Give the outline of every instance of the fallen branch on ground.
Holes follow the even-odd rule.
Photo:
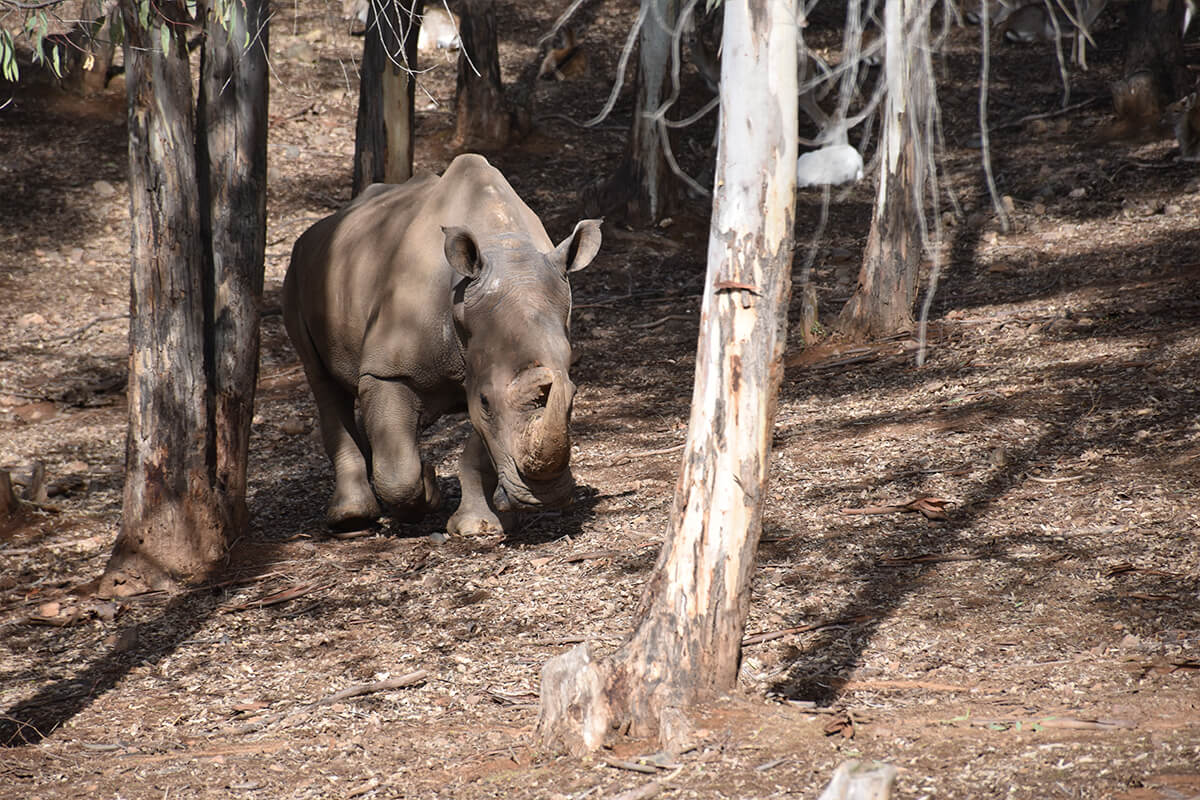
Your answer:
[[[921,497],[900,505],[893,505],[856,508],[843,508],[839,512],[846,515],[878,515],[896,513],[918,512],[930,520],[947,520],[946,507],[952,502],[946,499],[933,497]]]

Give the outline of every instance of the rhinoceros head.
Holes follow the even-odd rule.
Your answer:
[[[463,278],[455,292],[454,317],[460,339],[465,343],[466,389],[470,419],[490,452],[499,479],[492,501],[499,511],[536,507],[561,507],[569,504],[574,485],[569,466],[570,447],[569,424],[575,388],[568,375],[571,358],[568,327],[572,300],[566,274],[586,267],[598,251],[601,237],[598,219],[578,222],[572,235],[551,252],[541,252],[527,234],[519,233],[479,236],[464,228],[444,228],[446,260]]]

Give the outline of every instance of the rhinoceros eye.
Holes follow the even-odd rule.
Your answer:
[[[481,410],[486,414],[490,414],[491,410],[490,408],[490,404],[486,396],[481,393],[479,396],[479,402]]]

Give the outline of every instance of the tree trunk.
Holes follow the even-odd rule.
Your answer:
[[[539,732],[545,742],[578,752],[597,748],[614,726],[642,736],[656,731],[668,747],[686,727],[684,712],[700,699],[734,688],[760,526],[777,390],[781,377],[790,281],[797,153],[796,32],[794,3],[768,0],[735,0],[726,3],[721,84],[721,122],[714,205],[689,434],[666,542],[640,604],[634,633],[607,661],[593,662],[587,644],[547,663],[543,671]]]
[[[196,186],[195,129],[185,32],[188,21],[181,2],[158,5],[147,29],[141,25],[137,0],[122,0],[128,104],[132,247],[129,395],[129,424],[122,526],[100,590],[119,594],[162,588],[203,577],[225,549],[227,524],[214,497],[210,465],[213,431],[207,404],[203,280],[206,249]]]
[[[79,7],[78,19],[67,37],[69,52],[64,66],[69,66],[63,77],[63,86],[70,91],[81,94],[97,92],[104,88],[114,52],[111,26],[100,0],[83,0]]]
[[[206,42],[202,56],[198,115],[202,123],[199,140],[199,185],[206,232],[212,245],[205,285],[205,327],[208,373],[215,438],[215,486],[233,530],[243,530],[249,522],[246,504],[246,470],[258,368],[260,304],[263,287],[265,254],[268,79],[267,59],[268,37],[266,0],[238,0],[232,3],[228,30],[212,15],[207,15]]]
[[[374,182],[402,183],[412,176],[413,168],[415,102],[415,71],[417,67],[417,45],[424,0],[374,0],[369,6],[360,79],[360,93],[357,122],[352,193],[356,195]]]
[[[605,216],[614,215],[628,223],[641,226],[653,225],[673,211],[679,184],[668,166],[660,131],[666,129],[656,115],[671,93],[671,80],[673,37],[680,13],[680,0],[642,0],[645,18],[639,33],[638,68],[635,80],[636,100],[626,154],[615,175],[596,188],[586,200],[586,213]]]
[[[514,120],[505,100],[499,64],[494,0],[465,0],[460,25],[461,48],[458,63],[456,94],[456,119],[453,143],[456,148],[468,150],[494,150],[505,146],[521,132],[514,129]]]
[[[630,137],[629,156],[632,194],[626,206],[627,220],[636,225],[652,225],[672,212],[677,183],[667,164],[660,130],[666,130],[662,121],[654,117],[671,92],[672,41],[679,18],[679,0],[642,0],[652,5],[639,34],[639,66],[636,82],[636,102]]]
[[[5,470],[0,470],[0,539],[9,533],[10,528],[14,527],[20,512],[20,503],[13,489],[10,473]]]
[[[1159,129],[1164,107],[1192,90],[1185,64],[1182,41],[1183,0],[1137,0],[1129,6],[1129,36],[1124,62],[1124,76],[1111,86],[1117,120],[1109,132],[1110,138],[1134,138],[1144,135],[1154,137],[1166,132]]]
[[[100,593],[119,595],[201,581],[218,565],[233,536],[246,524],[246,457],[257,368],[258,298],[261,294],[265,240],[266,95],[266,3],[262,0],[231,3],[228,32],[210,21],[200,83],[199,130],[193,110],[186,33],[192,23],[183,1],[157,4],[147,29],[142,26],[137,0],[122,0],[128,99],[132,246],[129,402],[129,425],[122,527],[99,587]]]
[[[856,290],[840,314],[836,328],[853,339],[862,340],[889,336],[913,328],[913,315],[921,250],[921,214],[926,168],[920,143],[926,138],[931,73],[928,67],[928,18],[923,12],[921,0],[887,0],[883,11],[886,41],[884,70],[887,83],[880,146],[882,155],[878,190],[867,244]]]

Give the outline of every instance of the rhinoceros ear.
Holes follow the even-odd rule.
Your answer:
[[[473,279],[478,276],[482,268],[478,247],[474,238],[467,229],[459,227],[448,227],[443,226],[442,230],[445,236],[444,247],[445,258],[453,270],[467,278]]]
[[[590,264],[600,248],[602,219],[590,219],[578,222],[572,234],[555,249],[553,259],[564,268],[564,272],[574,272],[584,268]]]

